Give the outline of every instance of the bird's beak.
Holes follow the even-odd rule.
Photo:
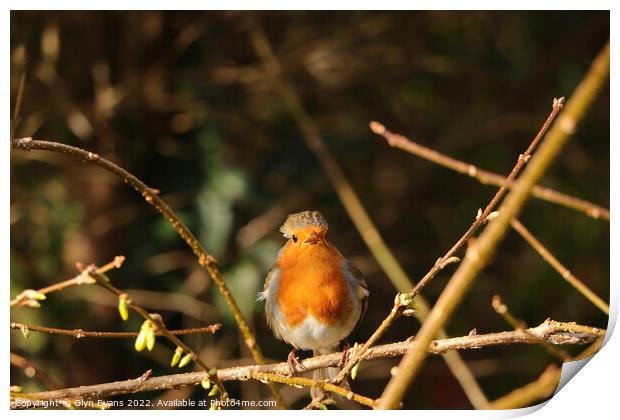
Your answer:
[[[314,233],[310,235],[302,242],[305,244],[317,244],[321,242],[322,242],[322,238],[316,233]]]

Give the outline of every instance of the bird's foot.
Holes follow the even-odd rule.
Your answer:
[[[348,361],[349,357],[349,353],[350,347],[349,342],[345,340],[342,346],[342,355],[337,367],[341,368],[345,366]]]
[[[292,349],[290,353],[288,354],[287,361],[289,369],[289,376],[293,376],[296,373],[303,370],[303,367],[299,361],[299,360],[296,354],[296,350]]]

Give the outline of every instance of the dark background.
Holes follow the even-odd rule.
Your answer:
[[[546,12],[11,12],[11,106],[15,100],[21,57],[27,54],[27,82],[18,137],[29,136],[76,145],[113,160],[156,189],[218,260],[226,281],[255,329],[261,346],[270,360],[284,360],[290,348],[274,338],[264,322],[263,304],[254,300],[283,240],[276,230],[289,212],[319,209],[330,223],[330,238],[344,255],[353,258],[367,276],[371,292],[368,314],[349,341],[365,341],[392,306],[395,289],[373,259],[266,74],[249,41],[247,18],[259,18],[288,77],[385,239],[412,279],[416,282],[470,225],[479,207],[484,207],[496,190],[392,148],[367,128],[374,119],[441,152],[506,175],[547,117],[554,97],[569,96],[609,36],[608,12]],[[38,288],[76,275],[75,261],[103,265],[118,254],[128,257],[122,268],[108,273],[113,284],[128,290],[142,305],[162,314],[169,329],[221,322],[224,328],[213,336],[187,336],[186,343],[199,350],[210,365],[221,367],[252,363],[218,291],[172,228],[126,184],[96,167],[65,156],[41,152],[11,152],[11,297],[25,288]],[[450,336],[466,335],[474,326],[482,333],[511,329],[490,307],[491,296],[500,294],[513,313],[534,327],[548,317],[606,328],[607,318],[549,267],[515,232],[509,232],[492,263],[484,270],[446,328]],[[28,339],[12,330],[11,349],[44,367],[63,387],[135,378],[151,367],[155,375],[175,373],[168,365],[173,350],[161,339],[153,352],[135,353],[131,339],[81,339],[32,333]],[[568,268],[606,301],[609,296],[609,224],[534,198],[526,204],[520,219]],[[608,207],[609,203],[609,94],[607,85],[584,121],[540,183]],[[13,308],[11,320],[48,326],[106,331],[137,331],[141,321],[133,314],[125,324],[119,318],[114,297],[96,286],[80,286],[48,296],[41,309]],[[512,346],[462,352],[490,400],[537,378],[553,358],[540,346]],[[441,358],[431,355],[408,394],[405,407],[420,409],[472,408]],[[354,390],[378,398],[397,359],[363,362]],[[231,395],[246,399],[267,398],[267,388],[257,383],[228,383]],[[381,342],[390,342],[414,335],[420,326],[414,318],[398,320]],[[199,387],[136,396],[162,399],[206,396]],[[11,382],[29,391],[44,389],[42,384],[12,367]],[[434,302],[453,270],[449,266],[423,293]],[[308,403],[307,390],[283,388],[284,397],[296,408]]]

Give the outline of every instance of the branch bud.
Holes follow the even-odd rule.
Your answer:
[[[183,353],[183,349],[181,347],[177,347],[172,358],[170,366],[172,367],[176,366],[179,362],[181,358]]]
[[[128,309],[127,298],[127,294],[124,293],[119,296],[118,308],[120,316],[123,321],[127,321],[129,316]]]
[[[191,362],[192,360],[192,356],[191,354],[187,354],[180,360],[178,368],[181,368],[185,366]]]

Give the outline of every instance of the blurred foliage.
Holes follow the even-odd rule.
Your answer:
[[[273,90],[248,40],[247,19],[260,19],[289,78],[390,246],[411,277],[418,280],[470,224],[478,209],[486,204],[495,190],[389,147],[366,128],[373,119],[442,152],[494,171],[506,174],[545,119],[554,97],[570,94],[609,35],[609,12],[464,12],[11,12],[11,103],[13,107],[22,62],[26,56],[27,85],[17,137],[32,136],[80,146],[110,158],[156,189],[217,259],[225,277],[270,359],[283,360],[289,348],[274,338],[264,322],[263,304],[254,300],[283,240],[276,230],[287,213],[304,209],[320,209],[330,222],[330,238],[344,254],[353,258],[368,278],[371,294],[368,314],[350,341],[364,341],[390,309],[395,291],[368,252],[278,95]],[[74,276],[76,261],[104,264],[120,253],[128,258],[123,267],[110,273],[111,281],[122,288],[165,292],[169,298],[136,295],[139,302],[163,315],[170,329],[222,321],[225,327],[214,336],[186,337],[215,367],[249,362],[228,311],[218,293],[171,227],[125,184],[99,169],[68,157],[40,152],[11,152],[11,295]],[[549,317],[605,327],[607,319],[536,255],[519,236],[512,231],[446,328],[452,335],[463,335],[476,326],[481,333],[509,329],[490,307],[491,296],[499,292],[514,313],[533,326]],[[152,367],[155,374],[172,373],[168,365],[173,349],[159,341],[153,352],[136,353],[130,340],[83,340],[32,333],[27,340],[13,330],[10,348],[41,365],[66,387],[135,377]],[[520,219],[565,264],[605,300],[609,297],[609,224],[545,202],[530,199]],[[542,183],[608,207],[609,203],[609,92],[605,90]],[[114,300],[91,285],[51,295],[40,310],[21,308],[10,311],[14,320],[50,326],[99,330],[137,330],[140,322],[134,316],[124,325],[116,313]],[[514,346],[463,353],[490,399],[535,379],[552,359],[541,347]],[[466,398],[440,358],[431,357],[407,397],[407,408],[471,408]],[[394,360],[363,363],[354,389],[375,398],[383,387]],[[416,333],[418,326],[412,318],[395,323],[383,341],[400,340]],[[267,396],[264,385],[231,383],[229,391],[244,398]],[[455,267],[448,268],[430,284],[425,294],[435,300]],[[43,386],[12,367],[11,382],[32,391]],[[284,395],[300,407],[308,391],[288,389]],[[174,390],[160,397],[173,398],[189,391]],[[179,295],[199,300],[177,301]]]

